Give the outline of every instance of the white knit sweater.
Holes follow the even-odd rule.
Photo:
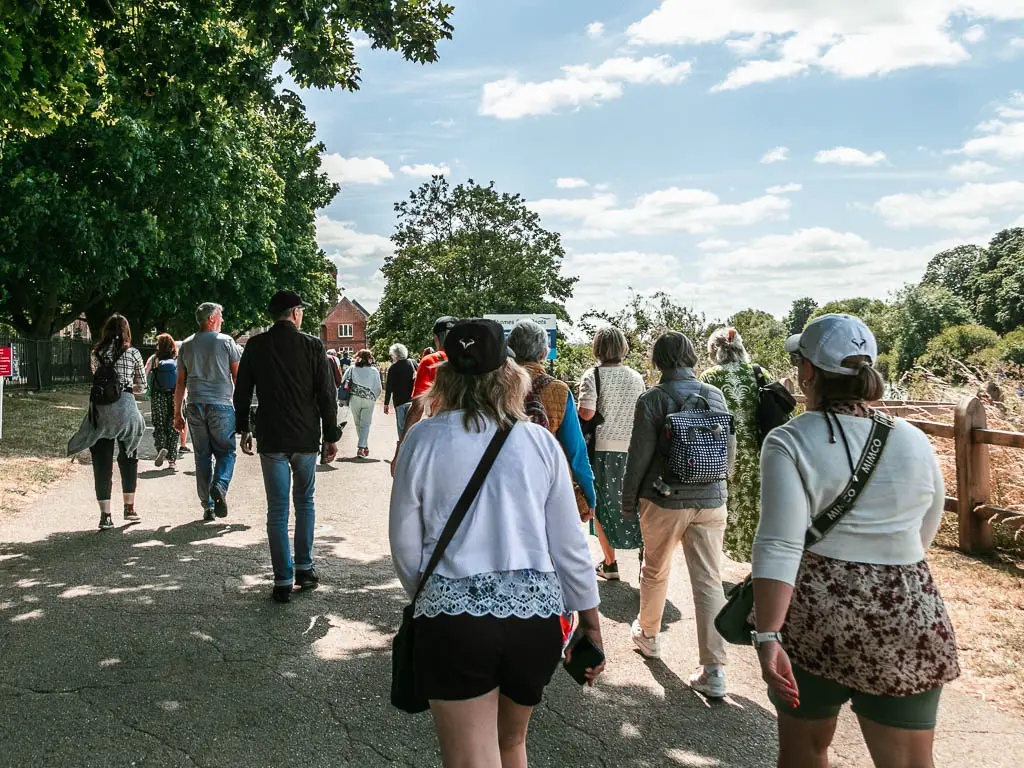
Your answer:
[[[545,428],[527,423],[517,424],[496,460],[475,501],[435,572],[447,578],[465,578],[481,574],[525,570],[557,574],[567,610],[587,610],[600,604],[589,548],[582,530],[565,456],[556,439]],[[403,587],[411,597],[448,519],[495,432],[496,424],[488,423],[482,432],[465,430],[462,411],[445,413],[417,423],[407,434],[397,458],[390,510],[390,538],[393,561]]]

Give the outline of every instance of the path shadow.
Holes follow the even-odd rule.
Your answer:
[[[176,475],[176,470],[165,466],[164,468],[145,470],[138,473],[138,477],[141,479],[149,479],[166,477]]]
[[[629,625],[636,619],[639,613],[640,601],[639,589],[626,581],[599,581],[599,591],[601,598],[600,612],[603,617],[611,621]],[[666,600],[662,623],[664,629],[682,619],[682,615],[680,611],[670,600]]]
[[[319,536],[317,567],[323,582],[319,590],[296,593],[286,606],[270,601],[272,577],[264,533],[237,522],[209,524],[196,520],[176,527],[59,533],[28,543],[0,543],[0,714],[4,765],[276,767],[300,763],[311,768],[441,765],[430,716],[408,717],[389,707],[390,643],[408,598],[397,583],[389,557],[338,557],[352,545],[340,536]],[[582,690],[565,673],[557,672],[530,727],[530,764],[536,768],[696,765],[759,768],[774,761],[774,717],[744,698],[711,707],[661,663],[650,666],[654,680]],[[621,595],[610,594],[605,608],[637,599],[627,584]]]

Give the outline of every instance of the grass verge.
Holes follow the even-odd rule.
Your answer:
[[[88,405],[88,393],[83,387],[44,393],[15,393],[4,396],[3,437],[0,441],[0,514],[9,515],[26,507],[46,486],[67,476],[72,470],[70,460],[64,455],[67,441],[80,425]]]

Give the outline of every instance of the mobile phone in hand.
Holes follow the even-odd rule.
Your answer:
[[[600,666],[605,660],[605,654],[591,639],[588,635],[584,634],[572,649],[571,662],[563,662],[564,669],[581,685],[586,684],[586,670]]]

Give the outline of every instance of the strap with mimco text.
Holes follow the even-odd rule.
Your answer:
[[[812,523],[805,536],[805,549],[819,543],[835,525],[853,506],[865,488],[880,460],[895,422],[891,416],[876,411],[872,418],[872,426],[863,452],[856,468],[849,482],[843,491],[826,510],[813,519]]]

